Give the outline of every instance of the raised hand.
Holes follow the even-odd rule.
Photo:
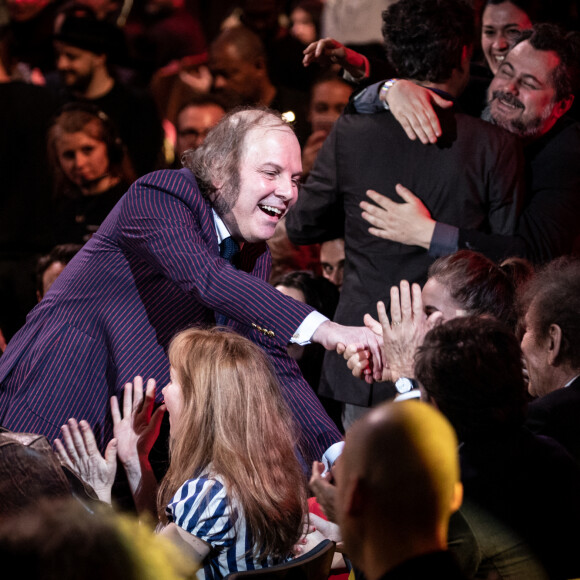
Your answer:
[[[118,457],[125,466],[138,462],[140,458],[146,459],[159,434],[162,419],[165,409],[164,405],[159,406],[153,413],[155,401],[155,388],[156,384],[154,379],[149,379],[144,392],[142,376],[135,376],[133,383],[126,383],[123,396],[123,411],[121,415],[117,397],[113,396],[111,400],[111,410],[113,419],[114,433],[118,441]]]
[[[354,78],[358,79],[364,77],[369,67],[367,58],[359,53],[346,47],[339,42],[331,38],[324,38],[308,45],[304,51],[303,64],[306,67],[315,61],[325,66],[332,64],[337,64],[350,73]]]
[[[79,423],[72,417],[61,429],[62,442],[58,437],[54,442],[56,453],[62,463],[70,468],[84,481],[92,487],[101,501],[111,504],[111,491],[115,478],[117,466],[117,442],[114,438],[108,443],[104,458],[98,449],[93,432],[89,424],[83,420]]]
[[[396,184],[396,192],[405,202],[399,203],[373,190],[369,190],[365,193],[375,204],[364,201],[360,202],[360,206],[363,211],[361,216],[372,225],[368,231],[374,236],[408,245],[416,245],[429,250],[436,222],[432,219],[428,209],[424,205],[421,200],[408,189],[400,184]]]

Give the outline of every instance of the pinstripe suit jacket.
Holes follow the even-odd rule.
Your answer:
[[[159,171],[143,177],[133,184],[99,229],[62,273],[41,303],[31,311],[23,328],[14,336],[0,360],[0,424],[8,429],[42,433],[52,440],[68,417],[85,418],[93,427],[101,450],[113,434],[108,398],[122,393],[123,385],[137,375],[156,378],[159,391],[170,380],[166,351],[173,334],[192,325],[213,325],[216,311],[227,315],[231,326],[266,350],[275,366],[287,400],[301,427],[302,452],[306,460],[319,459],[326,447],[341,437],[286,350],[289,339],[312,309],[281,294],[267,283],[271,262],[266,243],[244,245],[238,271],[220,257],[211,206],[201,194],[191,172],[185,169],[177,171]]]

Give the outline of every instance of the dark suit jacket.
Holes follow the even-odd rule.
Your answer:
[[[24,327],[12,340],[0,361],[0,424],[12,430],[40,432],[52,440],[68,417],[84,418],[94,427],[101,450],[113,434],[109,408],[109,396],[121,394],[123,385],[137,374],[157,379],[159,400],[170,375],[165,351],[174,333],[191,326],[215,324],[215,311],[228,316],[232,327],[262,347],[270,356],[284,388],[284,393],[302,429],[303,454],[306,460],[319,459],[325,449],[341,436],[286,351],[288,341],[312,308],[284,296],[267,283],[271,264],[266,243],[244,245],[238,271],[220,256],[210,203],[201,195],[192,173],[187,170],[153,172],[134,183],[97,232],[59,277],[43,301],[31,312]]]
[[[287,217],[287,232],[292,242],[306,245],[344,236],[346,259],[343,285],[335,319],[338,323],[360,325],[366,312],[376,316],[376,302],[383,299],[388,309],[390,287],[404,279],[422,284],[426,281],[427,269],[433,261],[426,250],[377,238],[368,233],[369,224],[362,218],[359,203],[366,198],[366,189],[373,189],[397,201],[402,201],[395,192],[395,185],[400,182],[420,197],[436,220],[489,232],[510,234],[514,231],[522,188],[522,157],[519,145],[513,136],[480,120],[452,111],[440,112],[444,135],[436,145],[424,146],[418,141],[411,141],[389,112],[368,115],[344,115],[338,120],[322,148],[297,203]],[[381,385],[370,386],[352,376],[340,356],[326,352],[320,393],[346,402],[367,406],[383,397],[375,389]]]
[[[533,432],[551,437],[560,443],[580,463],[580,377],[575,379],[570,386],[553,391],[544,396],[537,398],[528,405],[527,425]]]

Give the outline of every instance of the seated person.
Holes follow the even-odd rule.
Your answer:
[[[488,317],[462,317],[435,326],[427,335],[415,358],[415,375],[421,387],[421,398],[434,404],[449,420],[455,429],[460,443],[461,476],[466,498],[477,512],[484,512],[518,535],[541,561],[550,578],[573,578],[580,574],[580,561],[576,547],[579,541],[580,501],[577,490],[580,483],[580,467],[555,440],[533,434],[524,426],[526,399],[526,392],[521,365],[521,351],[514,333],[500,322]],[[494,531],[487,521],[479,517],[470,518],[470,512],[463,512],[477,539],[485,545],[494,537]],[[502,560],[503,573],[496,562],[492,568],[499,569],[502,576],[518,563],[522,564],[521,558],[506,559],[506,552],[496,552],[497,561]],[[521,578],[536,577],[528,572],[520,574]]]
[[[233,572],[266,567],[287,560],[302,533],[303,516],[306,512],[306,484],[302,468],[295,453],[296,440],[294,426],[271,364],[262,350],[247,339],[222,328],[203,330],[192,328],[176,335],[170,346],[171,381],[163,390],[165,403],[153,413],[155,381],[148,382],[143,403],[142,379],[126,385],[122,413],[115,397],[112,402],[115,438],[110,442],[103,459],[98,452],[89,424],[71,419],[62,429],[63,441],[54,441],[61,460],[77,470],[81,476],[88,477],[83,462],[90,458],[101,467],[93,472],[93,488],[107,500],[115,473],[117,453],[125,468],[139,514],[152,514],[160,524],[160,533],[168,536],[191,557],[202,565],[198,579],[221,577]],[[170,465],[158,489],[148,457],[166,408],[170,417]]]
[[[48,131],[48,150],[54,176],[54,227],[55,239],[60,243],[84,244],[95,232],[128,188],[135,177],[124,147],[112,122],[107,115],[92,105],[84,103],[72,103],[65,106]]]
[[[580,426],[578,419],[580,408],[580,320],[580,260],[568,257],[558,259],[546,265],[530,282],[520,298],[522,340],[521,344],[528,376],[528,391],[535,398],[528,406],[527,426],[533,431],[553,438],[563,445],[576,460],[580,462]]]

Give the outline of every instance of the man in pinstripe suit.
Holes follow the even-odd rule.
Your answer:
[[[333,350],[339,343],[367,343],[377,354],[378,346],[364,328],[338,326],[307,306],[281,294],[267,283],[271,265],[266,240],[273,235],[277,223],[296,201],[301,170],[300,149],[294,133],[276,114],[256,108],[227,115],[210,134],[202,147],[191,153],[185,170],[153,172],[134,183],[97,232],[62,273],[41,303],[29,314],[27,322],[10,343],[0,361],[0,424],[7,429],[42,433],[52,440],[68,418],[86,419],[94,429],[101,451],[113,433],[108,398],[121,394],[124,384],[137,375],[156,378],[160,388],[170,380],[166,349],[174,333],[191,325],[214,325],[216,317],[264,348],[271,358],[301,430],[301,452],[306,461],[316,459],[341,436],[285,351],[289,342],[317,342]],[[220,256],[219,244],[230,236],[241,249],[235,267]]]

